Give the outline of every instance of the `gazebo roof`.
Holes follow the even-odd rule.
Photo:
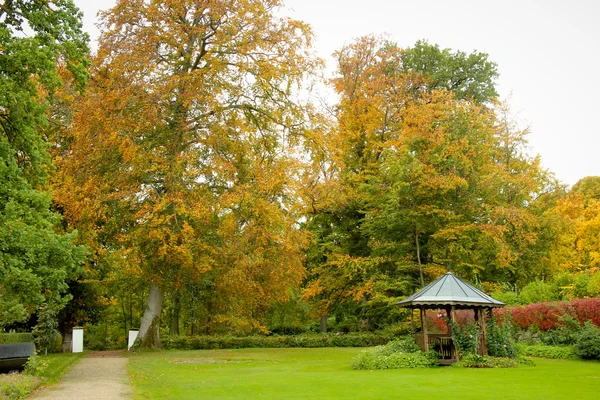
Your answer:
[[[396,304],[405,307],[412,307],[425,306],[429,308],[443,308],[446,306],[455,306],[459,308],[490,307],[503,307],[505,304],[493,298],[459,278],[450,272],[444,275],[421,290]]]

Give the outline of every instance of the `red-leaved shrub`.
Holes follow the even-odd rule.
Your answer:
[[[524,306],[517,306],[502,308],[497,308],[493,310],[494,317],[496,321],[501,322],[509,316],[513,323],[522,329],[526,329],[535,324],[541,331],[547,331],[564,325],[563,317],[569,316],[582,324],[586,321],[590,321],[600,328],[600,298],[590,298],[586,299],[558,302],[549,302],[532,304]],[[427,322],[429,333],[447,333],[447,322],[445,310],[430,310],[427,314]],[[457,323],[461,326],[474,322],[474,312],[471,310],[457,310],[456,315]]]
[[[540,330],[545,331],[557,328],[564,325],[564,317],[568,315],[580,323],[590,321],[600,327],[600,298],[590,298],[577,300],[558,302],[549,302],[532,304],[524,306],[517,306],[494,310],[494,315],[497,320],[501,321],[509,315],[513,323],[522,329],[526,329],[535,324]]]

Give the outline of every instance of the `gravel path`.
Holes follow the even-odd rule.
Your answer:
[[[130,399],[133,392],[128,380],[127,365],[127,359],[119,352],[91,352],[71,368],[56,386],[44,389],[31,399],[36,400],[79,400],[96,399],[101,400],[116,399]]]

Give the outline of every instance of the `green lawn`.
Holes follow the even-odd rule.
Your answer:
[[[600,362],[590,362],[536,359],[536,367],[524,366],[512,369],[466,369],[449,367],[428,369],[369,371],[355,371],[350,369],[351,360],[362,350],[351,348],[327,348],[323,349],[258,349],[224,350],[173,351],[138,353],[131,356],[129,366],[135,390],[135,399],[391,399],[458,399],[463,400],[518,399],[547,400],[552,399],[597,400],[600,392]]]

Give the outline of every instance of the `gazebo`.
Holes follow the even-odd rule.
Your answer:
[[[487,311],[497,307],[503,307],[505,304],[491,297],[453,274],[450,271],[421,290],[396,304],[403,307],[421,310],[420,314],[422,330],[421,334],[415,334],[413,315],[411,311],[411,329],[415,339],[424,352],[432,348],[437,349],[441,355],[440,364],[451,364],[459,360],[460,356],[452,339],[452,327],[448,321],[456,321],[455,311],[459,309],[468,309],[474,311],[474,318],[480,329],[480,343],[478,347],[479,354],[487,355],[485,318]],[[444,309],[446,313],[448,330],[447,334],[427,334],[426,313],[428,309]]]

